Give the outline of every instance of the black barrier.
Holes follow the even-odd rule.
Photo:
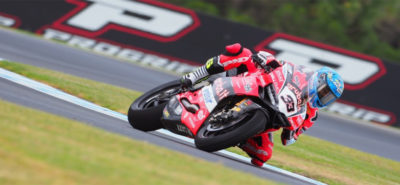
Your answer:
[[[341,74],[345,81],[345,92],[341,100],[331,106],[327,110],[365,120],[389,125],[400,126],[396,119],[400,114],[397,104],[400,100],[399,96],[400,90],[396,82],[399,77],[400,66],[381,59],[289,35],[271,32],[221,19],[169,4],[148,0],[115,0],[106,2],[98,0],[87,1],[83,0],[48,1],[46,2],[12,1],[2,2],[0,8],[0,26],[14,27],[40,34],[47,38],[66,42],[71,45],[91,49],[98,52],[182,73],[192,70],[196,66],[204,63],[209,57],[219,54],[226,45],[238,42],[254,51],[261,50],[266,50],[273,53],[279,58],[316,69],[322,66],[328,66],[334,68]]]

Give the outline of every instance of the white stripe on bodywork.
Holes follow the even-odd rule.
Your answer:
[[[207,109],[210,114],[215,107],[216,107],[217,103],[213,94],[213,92],[212,85],[209,85],[204,87],[203,86],[202,91],[203,99],[207,108]]]
[[[59,90],[49,86],[30,79],[15,73],[9,71],[2,68],[0,68],[0,78],[2,78],[24,86],[43,93],[57,98],[79,106],[119,119],[123,121],[128,122],[127,116],[125,115],[111,110],[97,105],[90,102],[71,95]],[[264,165],[260,168],[262,168],[285,175],[313,184],[324,185],[324,183],[291,172],[272,166],[268,164],[264,163]],[[251,159],[225,150],[221,150],[214,153],[220,155],[227,156],[230,158],[248,163],[250,163]],[[160,129],[155,132],[169,136],[191,144],[194,144],[193,140],[189,138],[171,133],[167,130],[163,129]]]

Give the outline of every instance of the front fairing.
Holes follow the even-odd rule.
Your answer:
[[[162,116],[161,121],[164,127],[165,128],[170,131],[177,134],[186,136],[190,137],[194,137],[193,136],[192,132],[188,129],[186,125],[181,122],[181,116],[184,108],[183,108],[181,104],[178,100],[177,96],[173,96],[169,101],[165,107],[163,111],[163,115]]]

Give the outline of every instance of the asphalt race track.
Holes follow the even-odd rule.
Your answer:
[[[59,44],[6,30],[0,29],[0,58],[11,60],[59,71],[86,78],[141,91],[145,91],[158,85],[177,78],[175,76],[97,55],[88,53],[83,51]],[[281,182],[292,184],[299,184],[298,180],[264,170],[214,154],[203,152],[185,144],[178,143],[172,139],[161,138],[155,134],[144,133],[130,128],[127,123],[65,102],[1,79],[0,84],[0,98],[23,105],[84,122],[93,125],[140,140],[145,140],[158,145],[185,153],[211,161],[220,161],[227,166]],[[373,154],[400,161],[400,148],[397,142],[400,140],[400,134],[386,129],[381,129],[341,119],[335,118],[321,114],[314,127],[309,130],[307,134]]]
[[[7,30],[0,29],[0,58],[10,59],[11,60],[54,70],[60,71],[74,75],[119,86],[137,90],[140,91],[144,91],[170,80],[177,79],[173,76],[168,74],[158,72],[158,73],[153,70],[141,67],[138,67],[128,63],[122,62],[117,62],[103,56],[95,55],[76,49],[72,49],[60,44],[55,44],[51,41],[43,40],[24,35],[14,33]],[[151,73],[155,73],[154,77],[148,78],[148,77]]]

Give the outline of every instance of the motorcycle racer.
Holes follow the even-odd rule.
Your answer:
[[[286,88],[294,93],[295,100],[290,96],[278,96],[280,101],[279,108],[287,116],[290,126],[283,128],[281,135],[282,144],[286,146],[296,142],[300,134],[309,129],[317,119],[318,109],[323,108],[330,104],[340,97],[344,89],[343,81],[339,74],[330,68],[324,67],[314,72],[302,66],[297,66],[290,62],[277,60],[273,55],[267,52],[263,51],[253,54],[249,49],[245,48],[238,43],[225,46],[225,52],[209,59],[205,64],[194,71],[181,77],[181,83],[184,88],[190,87],[198,81],[209,76],[236,68],[239,74],[251,73],[256,71],[260,67],[267,69],[271,69],[270,74],[275,77],[281,83],[274,83],[275,88],[283,89]],[[250,138],[238,146],[243,150],[252,158],[251,162],[257,166],[261,166],[271,158],[274,143],[272,141],[272,132],[280,129],[274,128],[265,131],[257,135]]]

